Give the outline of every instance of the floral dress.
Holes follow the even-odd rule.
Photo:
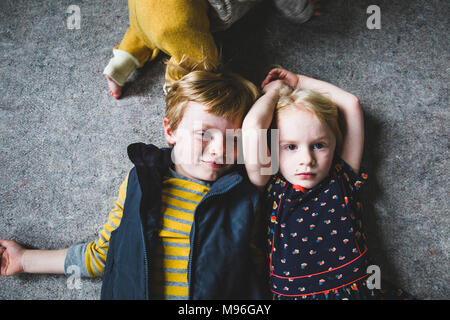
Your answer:
[[[366,284],[368,275],[367,268],[370,264],[368,260],[368,251],[362,226],[361,214],[362,206],[359,197],[360,191],[368,176],[363,169],[357,175],[348,164],[336,156],[333,161],[329,176],[309,191],[290,183],[280,174],[273,176],[266,187],[266,195],[271,207],[268,242],[269,246],[270,274],[271,289],[275,299],[351,299],[396,298],[400,292],[389,291],[393,296],[387,296],[380,290],[369,289]]]

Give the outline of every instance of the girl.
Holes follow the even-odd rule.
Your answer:
[[[360,189],[368,177],[360,167],[364,142],[364,129],[363,114],[357,97],[328,83],[280,69],[272,69],[262,84],[265,95],[258,100],[245,118],[243,125],[243,146],[245,163],[250,180],[265,193],[271,209],[269,235],[271,289],[275,299],[357,299],[382,298],[381,290],[375,290],[367,280],[368,255],[361,223],[361,204],[359,200]],[[256,129],[268,129],[275,111],[274,126],[278,129],[279,172],[272,176],[262,174],[262,170],[274,163],[263,164],[260,160],[251,158],[258,154],[258,147],[267,143],[267,134],[249,134]],[[345,134],[340,129],[342,124],[346,129]]]

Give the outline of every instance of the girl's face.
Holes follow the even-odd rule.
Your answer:
[[[294,109],[287,109],[278,113],[277,122],[277,126],[279,130],[280,148],[280,155],[279,159],[280,171],[285,178],[293,185],[299,185],[305,188],[310,189],[314,187],[328,175],[330,169],[334,154],[336,142],[336,138],[326,123],[319,120],[313,113],[303,109],[296,108]]]

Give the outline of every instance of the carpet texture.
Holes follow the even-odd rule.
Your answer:
[[[233,70],[260,84],[271,65],[280,65],[289,70],[330,82],[358,96],[365,112],[366,140],[363,164],[369,171],[370,181],[365,190],[365,226],[372,255],[381,269],[381,275],[421,299],[450,299],[449,282],[449,107],[449,58],[448,39],[450,3],[444,0],[413,1],[321,0],[324,15],[301,25],[292,24],[277,13],[270,1],[258,6],[229,30],[214,34],[225,63]],[[127,2],[123,0],[98,1],[58,0],[46,1],[2,0],[0,4],[0,160],[0,238],[13,239],[29,247],[44,249],[61,249],[74,243],[94,240],[106,219],[122,181],[131,167],[125,149],[132,142],[145,142],[165,146],[162,130],[164,99],[162,84],[165,55],[132,74],[119,101],[109,95],[102,71],[112,55],[112,49],[121,39],[128,25]],[[65,276],[23,274],[15,277],[0,278],[0,299],[99,299],[101,279],[81,279],[81,289],[70,289]],[[367,7],[377,4],[381,10],[381,29],[369,29]],[[71,4],[80,7],[80,29],[70,29],[67,22],[72,14],[65,12]]]

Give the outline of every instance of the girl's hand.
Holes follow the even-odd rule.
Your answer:
[[[280,80],[274,80],[266,84],[262,90],[265,94],[272,92],[278,94],[280,90],[283,86],[285,86],[284,82]]]
[[[24,272],[22,261],[23,255],[26,249],[24,248],[16,242],[11,240],[6,240],[0,239],[0,253],[1,261],[0,276],[9,276]]]
[[[262,83],[261,86],[264,92],[265,92],[265,87],[270,83],[277,80],[280,80],[285,84],[294,89],[297,87],[299,79],[297,75],[291,72],[284,69],[279,68],[275,68],[270,71]]]

